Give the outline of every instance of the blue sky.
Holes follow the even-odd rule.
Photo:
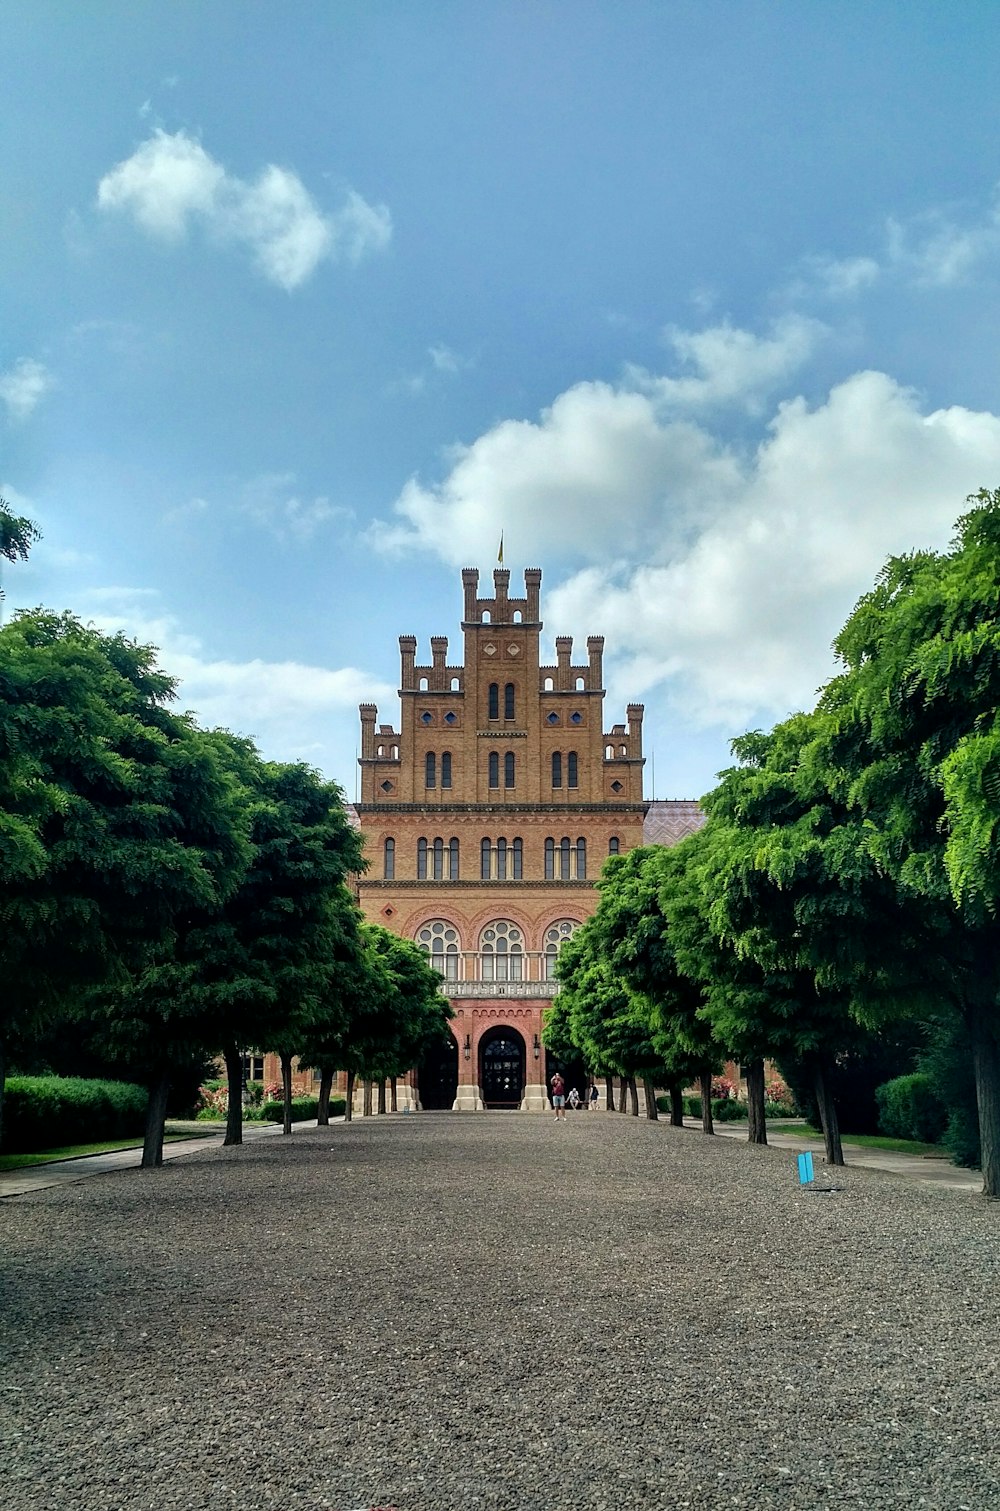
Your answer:
[[[6,570],[7,610],[43,602],[154,642],[199,717],[253,734],[266,755],[310,760],[354,795],[358,700],[372,698],[394,719],[399,633],[459,635],[461,566],[492,570],[501,528],[508,567],[542,566],[545,634],[607,635],[608,725],[643,699],[657,797],[700,795],[728,760],[728,738],[807,704],[832,669],[829,642],[889,551],[944,544],[970,490],[1000,485],[1000,103],[994,81],[1000,17],[996,4],[843,3],[364,3],[5,0],[0,17],[7,97],[0,119],[0,490],[45,531],[29,563]]]

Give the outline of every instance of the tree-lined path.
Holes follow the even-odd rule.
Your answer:
[[[166,1510],[321,1511],[392,1505],[402,1511],[549,1508],[884,1507],[987,1508],[1000,1488],[994,1310],[1000,1275],[1000,1209],[980,1198],[855,1169],[836,1171],[837,1195],[801,1194],[787,1154],[624,1118],[583,1114],[564,1122],[512,1116],[375,1119],[198,1153],[154,1172],[128,1171],[6,1201],[0,1209],[4,1291],[0,1303],[0,1501],[8,1511]]]

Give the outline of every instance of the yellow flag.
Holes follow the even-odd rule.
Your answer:
[[[503,541],[503,532],[501,532],[499,544],[497,561],[499,565],[503,565],[504,556]]]

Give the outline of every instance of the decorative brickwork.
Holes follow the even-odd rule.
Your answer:
[[[399,727],[379,723],[376,705],[361,704],[361,799],[351,816],[363,832],[369,869],[358,881],[358,899],[366,917],[424,944],[438,968],[456,1015],[452,1027],[459,1050],[457,1107],[482,1108],[484,1075],[503,1078],[523,1046],[521,1107],[544,1111],[545,1053],[539,1048],[543,1012],[552,999],[553,942],[590,916],[597,902],[593,887],[607,856],[642,845],[648,805],[642,796],[642,704],[629,704],[624,721],[604,729],[603,636],[588,636],[586,662],[574,663],[571,637],[556,638],[556,665],[539,664],[541,570],[526,569],[524,597],[510,597],[510,571],[495,570],[493,597],[480,598],[478,569],[464,570],[463,662],[449,663],[447,637],[431,637],[431,662],[418,664],[416,638],[402,635]],[[483,1058],[502,1029],[510,1029],[513,1061]],[[697,804],[655,804],[656,812],[677,808],[675,826],[699,823]],[[446,953],[442,923],[456,935]]]

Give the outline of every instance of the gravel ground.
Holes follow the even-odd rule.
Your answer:
[[[1000,1502],[1000,1377],[997,1340],[1000,1204],[863,1170],[837,1171],[838,1194],[805,1194],[796,1187],[793,1156],[609,1115],[553,1119],[501,1115],[381,1118],[196,1154],[153,1172],[127,1171],[0,1204],[0,1504],[4,1511],[319,1511],[391,1506],[401,1511],[713,1510],[720,1507],[994,1509]]]

